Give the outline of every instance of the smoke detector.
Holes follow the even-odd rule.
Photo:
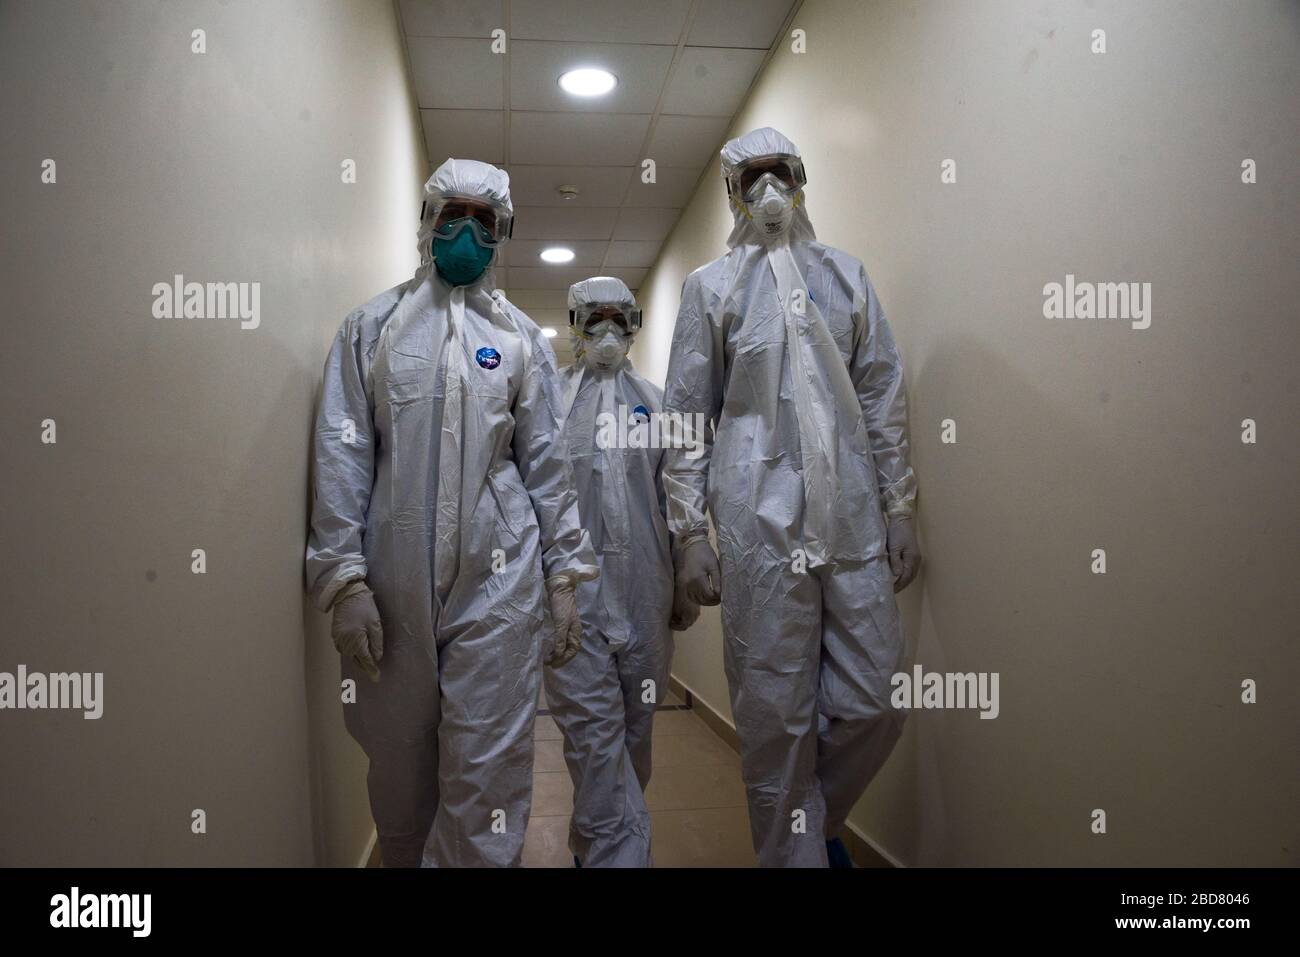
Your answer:
[[[567,184],[557,187],[557,191],[563,200],[567,202],[572,200],[579,195],[579,188],[574,185]]]

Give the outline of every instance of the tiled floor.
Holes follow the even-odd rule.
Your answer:
[[[755,863],[749,832],[744,792],[736,753],[690,710],[681,710],[682,701],[674,695],[656,715],[653,736],[654,768],[647,796],[652,822],[652,854],[656,867],[752,867]],[[560,731],[548,713],[538,713],[532,814],[526,836],[523,862],[526,867],[574,867],[567,845],[569,815],[572,808],[572,784],[564,763]]]

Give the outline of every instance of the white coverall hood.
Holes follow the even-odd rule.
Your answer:
[[[571,285],[568,293],[567,302],[568,310],[573,311],[590,304],[614,304],[630,309],[637,307],[635,297],[623,281],[614,277],[602,277],[590,278]],[[570,333],[576,364],[584,367],[588,365],[587,347],[588,343],[576,326],[571,326]],[[630,342],[636,336],[633,334],[628,337]]]
[[[437,201],[449,195],[477,198],[503,207],[513,215],[508,173],[490,164],[475,160],[447,158],[426,182],[423,188],[426,203],[431,207]],[[429,216],[422,221],[417,236],[417,245],[420,257],[420,266],[415,278],[422,279],[433,270],[430,245],[434,234],[433,217]],[[475,284],[484,284],[489,290],[496,287],[494,269],[501,257],[498,252]]]
[[[780,132],[770,127],[762,127],[728,141],[720,152],[722,177],[726,178],[734,168],[758,157],[782,154],[800,156],[797,146]],[[766,241],[754,223],[740,198],[735,196],[730,203],[734,226],[727,239],[729,249],[744,244],[764,245]],[[789,242],[816,240],[816,235],[807,213],[804,192],[800,189],[794,193],[794,207],[792,220],[787,232]]]

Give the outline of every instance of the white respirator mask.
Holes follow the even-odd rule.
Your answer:
[[[598,370],[610,370],[619,365],[626,356],[631,343],[630,337],[624,334],[612,324],[601,323],[605,328],[598,329],[585,346],[585,350],[590,364]]]
[[[777,239],[787,232],[792,222],[794,210],[794,197],[792,193],[779,189],[772,183],[766,183],[759,198],[745,204],[750,217],[761,235],[765,238]]]

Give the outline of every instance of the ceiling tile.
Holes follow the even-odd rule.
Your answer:
[[[586,269],[596,269],[600,267],[604,259],[609,243],[605,240],[571,240],[560,243],[540,240],[525,240],[513,239],[505,248],[508,264],[512,267],[525,267],[554,268],[540,260],[540,252],[545,248],[556,245],[562,245],[574,250],[575,258],[572,262],[564,265]],[[629,263],[629,265],[644,265],[641,263]]]
[[[516,205],[545,206],[618,206],[623,202],[634,168],[610,166],[534,166],[515,164],[509,167],[512,198]],[[578,186],[579,194],[571,200],[566,200],[556,191],[560,185]]]
[[[449,157],[476,159],[497,165],[504,163],[504,136],[503,115],[500,111],[453,110],[420,110],[430,162],[434,169]]]
[[[666,238],[680,215],[681,209],[651,208],[635,208],[627,207],[620,211],[618,221],[613,234],[615,240],[650,240],[661,241]]]
[[[514,239],[568,240],[610,239],[615,221],[619,211],[615,208],[599,207],[521,207],[516,205]]]
[[[567,308],[534,308],[525,310],[531,319],[540,326],[548,326],[564,332],[567,340],[568,320]],[[550,290],[535,290],[534,293],[558,296],[563,306],[567,304],[567,286],[564,291]]]
[[[635,293],[643,282],[649,270],[645,268],[610,268],[605,271],[607,275],[621,279]]]
[[[661,108],[663,113],[731,117],[739,107],[766,54],[760,50],[689,47],[684,50],[671,79]]]
[[[548,340],[558,357],[572,357],[572,342],[569,330],[567,309],[535,309],[524,311],[539,327],[554,329],[557,334]],[[556,294],[567,297],[567,288],[563,291],[555,290]]]
[[[701,0],[688,39],[688,44],[693,46],[742,47],[767,50],[774,43],[777,33],[795,0]]]
[[[569,286],[591,276],[593,272],[591,268],[563,267],[510,267],[511,283],[522,288],[541,289],[558,289],[567,290]]]
[[[551,290],[512,289],[505,291],[508,300],[532,316],[534,310],[543,310],[558,311],[567,317],[567,292]]]
[[[408,38],[412,72],[419,104],[421,108],[484,109],[504,109],[504,59],[491,53],[488,42],[474,39],[446,39],[426,37]]]
[[[657,166],[654,183],[644,183],[639,170],[627,186],[626,204],[630,206],[685,207],[700,177],[700,167],[673,167]]]
[[[510,73],[511,108],[515,109],[596,112],[653,113],[666,80],[675,47],[652,45],[541,42],[516,41],[511,48]],[[606,69],[617,77],[617,86],[606,96],[586,98],[569,95],[559,85],[559,78],[564,72],[581,67]]]
[[[604,264],[608,267],[648,267],[652,265],[661,246],[660,241],[615,241],[609,244],[609,252]]]
[[[545,113],[511,111],[511,162],[547,165],[636,165],[650,120],[648,115],[628,114]]]
[[[658,166],[694,166],[698,168],[710,160],[721,146],[724,134],[729,122],[728,117],[701,117],[664,115],[659,117],[648,151],[649,157],[654,158]]]
[[[489,37],[493,29],[505,27],[501,0],[400,0],[400,11],[402,26],[407,36],[481,37]]]
[[[690,0],[656,0],[652,4],[641,0],[602,0],[598,4],[587,0],[512,0],[510,8],[512,36],[519,39],[591,41],[674,45],[679,41],[690,6]]]
[[[571,360],[565,298],[569,284],[602,272],[639,288],[703,175],[716,177],[717,150],[793,0],[604,0],[596,5],[587,0],[397,0],[432,168],[451,155],[508,166],[516,212],[515,241],[508,246],[495,278],[520,307],[561,334],[550,341],[561,361]],[[611,95],[593,100],[572,99],[557,86],[563,70],[585,65],[605,67],[620,78]],[[569,245],[576,253],[575,262],[558,267],[539,262],[538,253],[549,244]],[[510,30],[509,58],[491,53],[489,36],[498,27]],[[688,42],[675,66],[672,59],[692,8],[697,11]],[[642,184],[640,164],[646,157],[656,160],[656,183]],[[567,201],[556,190],[561,185],[576,185],[579,195]]]

